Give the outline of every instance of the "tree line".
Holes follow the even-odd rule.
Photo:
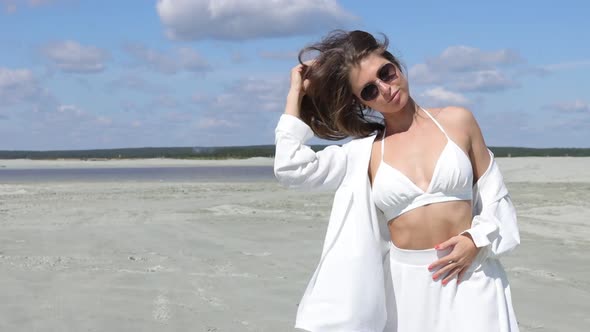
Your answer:
[[[214,147],[157,147],[106,149],[82,150],[29,151],[0,151],[0,159],[107,159],[160,158],[195,159],[240,159],[256,157],[274,157],[275,145],[260,145],[258,146]],[[535,148],[513,147],[489,147],[496,157],[555,156],[586,157],[590,156],[590,148]],[[315,152],[321,150],[328,145],[310,145]]]

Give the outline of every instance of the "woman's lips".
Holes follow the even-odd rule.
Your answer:
[[[399,93],[399,89],[397,90],[396,90],[394,94],[392,96],[388,101],[387,103],[389,103],[394,100]]]

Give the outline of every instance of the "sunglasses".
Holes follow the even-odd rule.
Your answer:
[[[396,68],[394,64],[390,63],[385,63],[377,72],[377,78],[384,83],[388,83],[394,80],[397,76]],[[370,101],[376,98],[379,94],[379,89],[375,82],[371,82],[364,86],[365,87],[361,90],[360,97],[366,101]]]

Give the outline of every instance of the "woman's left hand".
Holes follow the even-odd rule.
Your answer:
[[[436,261],[427,268],[431,271],[438,269],[433,275],[433,280],[437,280],[440,276],[445,276],[442,282],[444,286],[456,275],[458,275],[457,283],[459,283],[467,269],[471,264],[477,255],[479,250],[475,245],[468,232],[455,236],[434,247],[438,250],[443,250],[449,247],[453,247],[452,252]]]

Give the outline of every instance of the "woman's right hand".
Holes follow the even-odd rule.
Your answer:
[[[289,94],[295,95],[300,99],[305,95],[305,91],[309,84],[309,80],[307,79],[303,80],[303,74],[306,67],[311,66],[314,60],[309,60],[301,64],[299,64],[292,68],[291,73],[291,82]]]
[[[287,101],[285,109],[285,113],[298,117],[300,116],[300,108],[303,96],[305,95],[306,88],[309,86],[309,80],[307,79],[303,80],[303,73],[307,66],[311,66],[313,60],[309,60],[292,68],[291,73],[291,83],[289,92],[287,97]]]

